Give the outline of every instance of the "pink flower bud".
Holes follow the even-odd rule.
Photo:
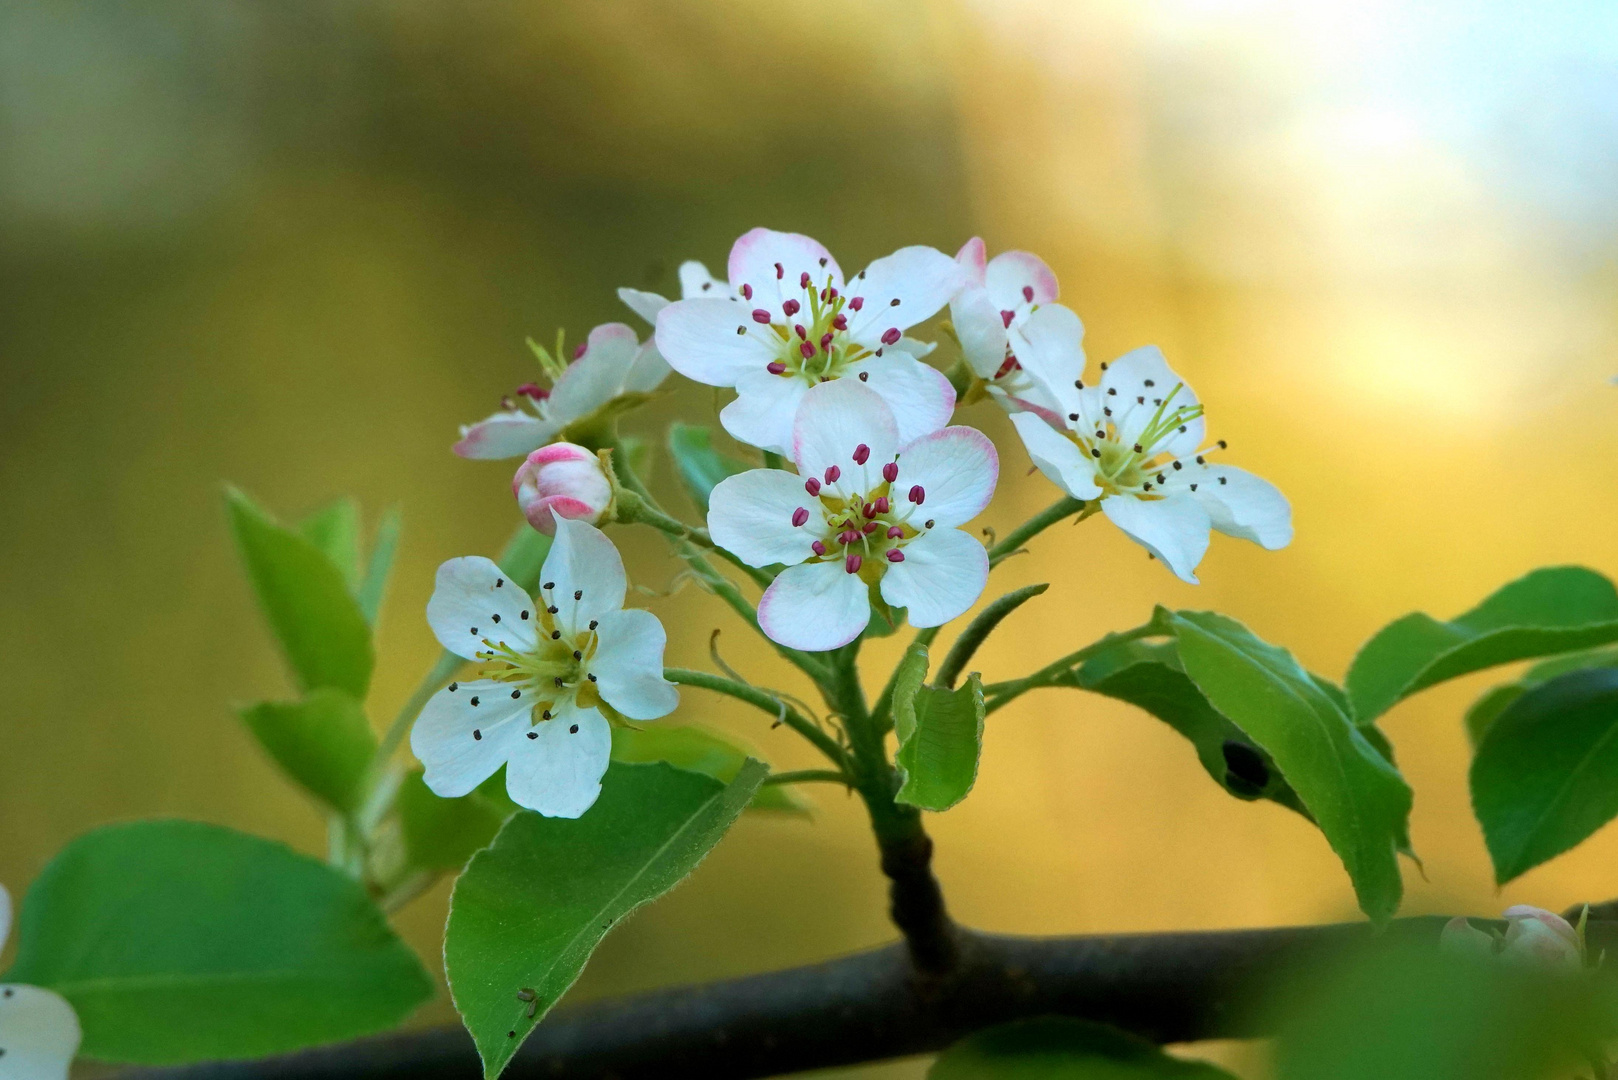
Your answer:
[[[889,462],[882,467],[882,475],[885,481],[892,483],[897,479],[898,473],[898,466],[896,462]]]
[[[530,453],[514,475],[513,491],[523,515],[535,529],[547,535],[555,535],[555,518],[559,516],[595,524],[601,520],[612,501],[611,485],[596,455],[583,447],[569,443],[554,443]]]
[[[1582,949],[1576,930],[1557,914],[1530,905],[1514,905],[1503,913],[1509,924],[1501,954],[1504,959],[1531,968],[1548,971],[1576,971],[1583,966]]]

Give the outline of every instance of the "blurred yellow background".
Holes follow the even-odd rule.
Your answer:
[[[219,485],[229,479],[289,517],[342,493],[403,510],[407,529],[381,631],[372,719],[389,718],[437,652],[421,614],[438,561],[497,548],[515,520],[506,464],[466,463],[448,453],[458,424],[481,417],[532,371],[522,340],[632,317],[612,295],[620,284],[674,293],[673,268],[691,256],[721,270],[731,239],[757,223],[816,235],[851,269],[908,242],[954,250],[971,235],[1043,254],[1086,324],[1092,362],[1156,342],[1207,402],[1212,432],[1293,499],[1298,540],[1280,554],[1217,538],[1196,588],[1180,584],[1101,519],[1048,533],[990,589],[1052,581],[978,657],[989,679],[1011,676],[1167,605],[1225,610],[1335,679],[1369,633],[1412,608],[1448,617],[1534,565],[1577,562],[1618,574],[1618,184],[1618,27],[1611,6],[1576,4],[1003,0],[410,4],[99,3],[0,7],[0,752],[0,879],[19,893],[64,841],[97,823],[158,814],[217,821],[323,852],[323,823],[250,742],[231,706],[289,690],[224,528]],[[1167,727],[1119,703],[1047,691],[993,717],[973,797],[930,822],[955,915],[985,929],[1045,933],[1262,925],[1354,916],[1347,879],[1317,831],[1287,810],[1226,797]],[[576,992],[593,995],[808,961],[888,940],[881,884],[858,804],[817,788],[818,821],[745,820],[688,884],[609,938]],[[1519,900],[1556,908],[1618,894],[1618,829],[1496,891],[1467,797],[1462,708],[1497,677],[1473,677],[1403,704],[1385,722],[1416,795],[1406,911],[1492,912]],[[705,667],[708,630],[722,625],[725,656],[759,682],[790,677],[713,599],[692,590],[646,603],[671,627],[670,663]],[[1004,530],[1054,497],[992,404],[964,411],[1002,446],[1003,485],[984,523]],[[688,689],[680,714],[748,734],[779,768],[813,765],[809,750],[734,704]],[[658,537],[619,530],[636,581],[661,590],[677,572]],[[673,416],[713,421],[714,394],[684,383],[631,425],[648,432]],[[434,968],[447,886],[399,919]],[[1254,1076],[1253,1050],[1214,1048]],[[655,483],[684,509],[665,463]],[[916,1061],[867,1073],[919,1076]],[[451,1019],[443,998],[422,1019]]]

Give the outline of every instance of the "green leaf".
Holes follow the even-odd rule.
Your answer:
[[[302,702],[264,702],[241,709],[240,717],[272,758],[298,784],[336,810],[350,813],[358,808],[364,775],[378,745],[361,704],[347,693],[330,687],[313,690]]]
[[[299,522],[298,532],[318,548],[339,570],[351,590],[357,589],[360,579],[360,508],[355,500],[347,496],[336,499]]]
[[[612,734],[612,760],[633,764],[664,761],[678,768],[703,774],[725,783],[732,781],[749,759],[762,760],[753,748],[736,737],[704,726],[653,723],[641,728],[623,726],[614,728]],[[812,813],[812,804],[786,785],[764,785],[758,789],[747,809],[751,811],[772,811],[808,816]]]
[[[375,626],[396,552],[402,527],[401,516],[395,508],[384,513],[378,524],[376,536],[364,576],[356,591],[356,599],[368,623]]]
[[[1042,1017],[988,1028],[963,1039],[941,1054],[928,1072],[928,1080],[1234,1080],[1230,1074],[1207,1063],[1179,1059],[1164,1053],[1157,1045],[1107,1025],[1061,1017]]]
[[[708,427],[675,422],[670,427],[668,434],[668,447],[683,485],[701,513],[707,514],[709,498],[714,487],[725,478],[758,467],[718,452],[712,446],[712,431]]]
[[[1473,760],[1470,776],[1473,807],[1482,827],[1500,885],[1582,842],[1618,814],[1618,668],[1595,668],[1561,675],[1522,693],[1490,724]]]
[[[1465,728],[1474,750],[1478,747],[1487,729],[1505,708],[1527,691],[1565,673],[1585,669],[1618,667],[1618,649],[1605,649],[1577,653],[1554,658],[1533,666],[1516,681],[1493,688],[1471,706],[1465,717]]]
[[[916,717],[915,698],[925,681],[929,665],[928,647],[922,642],[913,642],[902,656],[893,676],[894,691],[891,705],[895,733],[901,745],[910,738],[915,728]]]
[[[1286,650],[1263,642],[1235,620],[1214,613],[1174,612],[1167,621],[1176,634],[1183,669],[1211,704],[1271,756],[1347,868],[1362,910],[1376,922],[1390,918],[1397,908],[1403,888],[1396,854],[1406,836],[1412,793],[1397,770],[1371,745],[1337,704]]]
[[[1168,724],[1192,744],[1205,771],[1230,794],[1242,800],[1268,799],[1310,818],[1309,813],[1269,754],[1209,703],[1181,666],[1175,641],[1151,642],[1133,640],[1119,642],[1088,659],[1062,683],[1131,703]]]
[[[985,711],[982,683],[977,673],[971,673],[963,686],[954,690],[925,685],[916,690],[910,707],[914,714],[910,734],[902,740],[895,759],[905,779],[894,800],[932,811],[943,811],[964,800],[975,782],[981,749]]]
[[[485,847],[493,840],[509,814],[477,793],[455,798],[440,797],[429,790],[422,779],[422,770],[416,769],[406,776],[397,795],[397,805],[409,863],[418,868],[436,871],[459,871],[475,852]]]
[[[578,820],[550,819],[531,812],[518,813],[504,826],[492,846],[475,855],[455,886],[445,941],[445,963],[453,997],[482,1057],[486,1077],[497,1077],[535,1025],[576,980],[588,958],[610,927],[640,906],[660,896],[689,874],[724,834],[751,799],[768,768],[750,760],[729,784],[664,764],[611,764],[597,803]]]
[[[331,868],[273,842],[212,825],[169,820],[102,827],[68,844],[36,880],[23,906],[17,960],[7,979],[51,988],[70,1000],[82,1024],[84,1056],[108,1061],[159,1064],[261,1056],[390,1029],[432,995],[432,983],[411,951],[395,936],[361,886]]]
[[[1369,723],[1406,696],[1445,680],[1508,662],[1586,649],[1618,641],[1618,592],[1606,577],[1580,566],[1538,569],[1498,590],[1477,607],[1447,622],[1416,612],[1386,626],[1365,644],[1352,662],[1346,681],[1356,723]]]
[[[310,540],[276,522],[238,490],[227,488],[227,502],[232,528],[260,603],[281,645],[301,690],[336,687],[363,701],[374,662],[370,629],[339,568]]]
[[[550,550],[552,539],[525,524],[519,524],[496,562],[512,582],[531,594],[537,591],[543,563]]]

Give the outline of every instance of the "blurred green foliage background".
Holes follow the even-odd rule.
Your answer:
[[[507,464],[462,462],[448,452],[458,424],[480,418],[532,371],[522,338],[634,319],[612,295],[620,284],[675,293],[674,267],[691,256],[721,270],[731,239],[757,223],[816,235],[851,269],[909,242],[955,250],[970,235],[1044,254],[1088,328],[1093,361],[1156,341],[1207,402],[1214,433],[1294,499],[1299,540],[1279,555],[1218,539],[1196,588],[1181,585],[1101,521],[1050,535],[1006,568],[1004,586],[1053,582],[979,657],[989,677],[1006,677],[1146,615],[1152,602],[1226,610],[1333,677],[1380,624],[1414,607],[1449,616],[1533,565],[1574,561],[1617,572],[1617,305],[1618,38],[1610,9],[1576,3],[1529,15],[1503,4],[896,2],[757,5],[723,0],[518,4],[165,2],[0,6],[0,877],[18,894],[66,839],[100,822],[163,814],[217,821],[323,851],[321,819],[272,773],[231,710],[287,688],[224,529],[220,482],[230,479],[290,518],[340,493],[403,510],[407,530],[382,627],[372,720],[388,718],[437,652],[421,614],[438,561],[497,549],[515,521]],[[1278,806],[1230,801],[1169,730],[1119,704],[1050,692],[995,716],[976,793],[934,824],[940,870],[958,917],[999,931],[1060,932],[1260,924],[1350,915],[1348,881],[1317,832]],[[822,789],[816,823],[747,819],[687,885],[610,937],[577,992],[591,995],[798,963],[887,940],[880,880],[858,806]],[[1496,894],[1466,796],[1461,708],[1488,682],[1472,678],[1401,707],[1386,724],[1417,792],[1409,910],[1493,911],[1515,900],[1555,906],[1618,894],[1612,831]],[[708,597],[689,591],[645,600],[671,627],[670,663],[703,667],[713,626],[728,660],[760,681],[789,676]],[[965,413],[1002,446],[1002,490],[984,523],[1004,530],[1053,497],[993,406]],[[813,763],[791,738],[725,702],[687,690],[681,714],[747,734],[780,768]],[[649,433],[674,416],[712,422],[715,394],[682,383],[631,425]],[[662,592],[676,574],[657,537],[619,531],[635,580]],[[447,887],[402,915],[412,944],[436,957]],[[654,482],[680,506],[666,462]]]

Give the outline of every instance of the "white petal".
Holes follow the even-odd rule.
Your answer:
[[[1125,495],[1108,497],[1102,501],[1102,510],[1110,520],[1164,563],[1177,576],[1189,583],[1198,584],[1194,571],[1209,546],[1210,519],[1207,512],[1195,497],[1187,493],[1177,493],[1163,499],[1145,500]]]
[[[595,327],[590,333],[582,356],[571,362],[556,381],[547,403],[549,415],[561,425],[589,414],[620,393],[639,346],[639,340],[633,329],[622,323],[612,323]]]
[[[611,745],[610,725],[595,708],[580,708],[571,701],[559,704],[552,719],[538,724],[520,738],[507,765],[507,793],[515,803],[550,817],[577,818],[590,808],[600,794],[600,781],[609,764]]]
[[[692,299],[671,303],[658,314],[655,338],[659,352],[676,371],[695,381],[714,386],[733,386],[743,372],[763,368],[776,358],[777,349],[764,339],[767,329],[756,335],[749,307],[745,304],[723,299]]]
[[[741,442],[780,454],[790,454],[793,425],[800,404],[809,388],[800,377],[788,375],[775,375],[756,365],[740,374],[735,384],[739,397],[725,406],[720,415],[721,424],[731,436]]]
[[[887,347],[888,351],[903,353],[920,360],[932,354],[937,348],[938,342],[925,342],[908,336],[904,336],[891,347]]]
[[[627,581],[621,557],[615,546],[598,528],[580,521],[559,518],[554,540],[541,569],[542,601],[560,609],[555,619],[570,636],[585,628],[588,622],[622,608],[627,588]]]
[[[910,246],[874,261],[846,287],[849,297],[863,297],[862,310],[850,314],[848,333],[853,340],[874,349],[890,329],[904,330],[935,315],[966,283],[966,275],[954,259],[931,247]]]
[[[892,502],[903,507],[911,486],[920,485],[924,490],[924,503],[915,517],[932,519],[942,526],[956,526],[971,520],[986,508],[993,494],[998,476],[998,456],[992,441],[982,433],[970,427],[953,426],[931,434],[904,447],[898,461],[898,478],[892,488]]]
[[[654,326],[658,312],[670,303],[668,299],[655,293],[623,287],[616,290],[620,300],[640,317]]]
[[[938,430],[947,423],[954,410],[956,399],[953,387],[943,373],[905,353],[893,351],[880,356],[872,356],[847,367],[842,378],[858,380],[881,396],[893,414],[898,440],[901,445]]]
[[[502,766],[526,732],[532,704],[527,693],[513,700],[513,686],[491,680],[453,683],[431,697],[412,727],[410,738],[411,751],[425,767],[424,781],[433,792],[443,797],[458,797],[468,793]]]
[[[8,938],[13,916],[13,906],[11,896],[4,886],[0,884],[0,949],[3,949]]]
[[[520,411],[498,412],[482,421],[462,429],[462,438],[452,447],[455,453],[467,459],[490,460],[524,456],[550,441],[559,429],[559,425]]]
[[[900,444],[893,412],[881,396],[853,377],[819,384],[808,391],[799,408],[794,427],[792,457],[801,476],[822,476],[830,466],[837,466],[843,478],[839,483],[843,489],[864,492],[877,485],[882,465],[892,460]],[[865,465],[857,464],[852,454],[863,443],[870,451]]]
[[[1196,494],[1208,512],[1213,527],[1226,534],[1251,541],[1269,550],[1275,550],[1288,546],[1293,536],[1290,506],[1286,498],[1275,486],[1255,475],[1239,468],[1221,465],[1199,466],[1191,465],[1184,471],[1189,481],[1198,483]]]
[[[817,291],[829,282],[842,292],[843,280],[840,267],[825,247],[805,235],[755,228],[738,239],[733,246],[728,261],[729,284],[736,294],[741,294],[743,284],[750,286],[754,296],[742,303],[778,314],[785,299],[794,299],[804,303],[805,291],[800,284],[802,273],[809,273],[813,289]]]
[[[955,256],[955,260],[962,269],[964,279],[968,287],[980,287],[984,285],[986,274],[986,246],[981,237],[973,237],[962,246]]]
[[[763,567],[778,563],[793,565],[811,557],[811,544],[820,537],[824,519],[818,500],[808,495],[803,478],[782,470],[756,469],[730,476],[715,486],[711,493],[708,525],[713,541],[751,566]],[[793,526],[792,519],[799,509],[807,510],[810,520],[802,526]]]
[[[1075,443],[1034,412],[1013,413],[1010,418],[1034,463],[1049,480],[1074,498],[1088,500],[1100,496],[1101,490],[1096,483],[1093,463]]]
[[[1122,443],[1134,442],[1158,410],[1158,401],[1165,402],[1165,411],[1199,403],[1196,395],[1169,366],[1157,346],[1148,346],[1131,351],[1110,364],[1100,380]],[[1204,421],[1200,417],[1186,425],[1187,430],[1160,445],[1159,449],[1178,455],[1192,453],[1200,446],[1205,434]]]
[[[801,563],[779,574],[762,596],[758,608],[759,622],[766,635],[779,644],[807,651],[823,651],[841,647],[857,637],[869,621],[870,612],[868,587],[860,575],[847,573],[841,561]]]
[[[484,642],[509,645],[520,653],[531,650],[535,643],[533,603],[527,593],[506,578],[503,571],[492,561],[479,555],[450,559],[439,567],[434,592],[427,605],[427,619],[440,643],[451,652],[468,659],[476,659],[476,652],[486,649]]]
[[[588,672],[596,676],[598,690],[607,704],[631,720],[650,720],[667,715],[678,706],[678,690],[663,678],[663,662],[667,633],[658,618],[649,611],[633,609],[607,613],[600,618],[597,629],[598,644]]]
[[[986,584],[989,567],[987,551],[978,540],[958,529],[939,527],[903,546],[904,562],[888,564],[881,582],[881,594],[890,605],[906,607],[911,626],[926,628],[941,625],[965,612],[980,596]]]
[[[638,347],[624,380],[622,391],[634,393],[649,393],[661,385],[673,370],[657,349],[655,337],[650,337]]]
[[[0,1078],[7,1080],[67,1080],[70,1065],[80,1045],[81,1031],[76,1014],[67,1000],[51,990],[27,985],[9,984],[0,987],[0,1047],[4,1052],[0,1059]]]
[[[951,317],[962,351],[975,374],[984,379],[992,379],[1005,362],[1008,337],[1000,311],[984,288],[969,288],[961,291],[951,302]]]
[[[1062,414],[1079,411],[1081,394],[1076,383],[1083,378],[1086,360],[1082,343],[1084,328],[1077,315],[1062,305],[1050,304],[1029,315],[1021,324],[1010,332],[1011,347],[1022,367],[1054,397]]]
[[[1038,256],[1022,251],[1008,251],[995,256],[987,265],[984,278],[988,292],[999,308],[1011,310],[1026,304],[1049,304],[1058,298],[1058,285],[1054,273]]]
[[[678,275],[681,286],[683,300],[702,297],[733,297],[734,294],[727,283],[714,277],[701,261],[689,260],[679,266]]]

